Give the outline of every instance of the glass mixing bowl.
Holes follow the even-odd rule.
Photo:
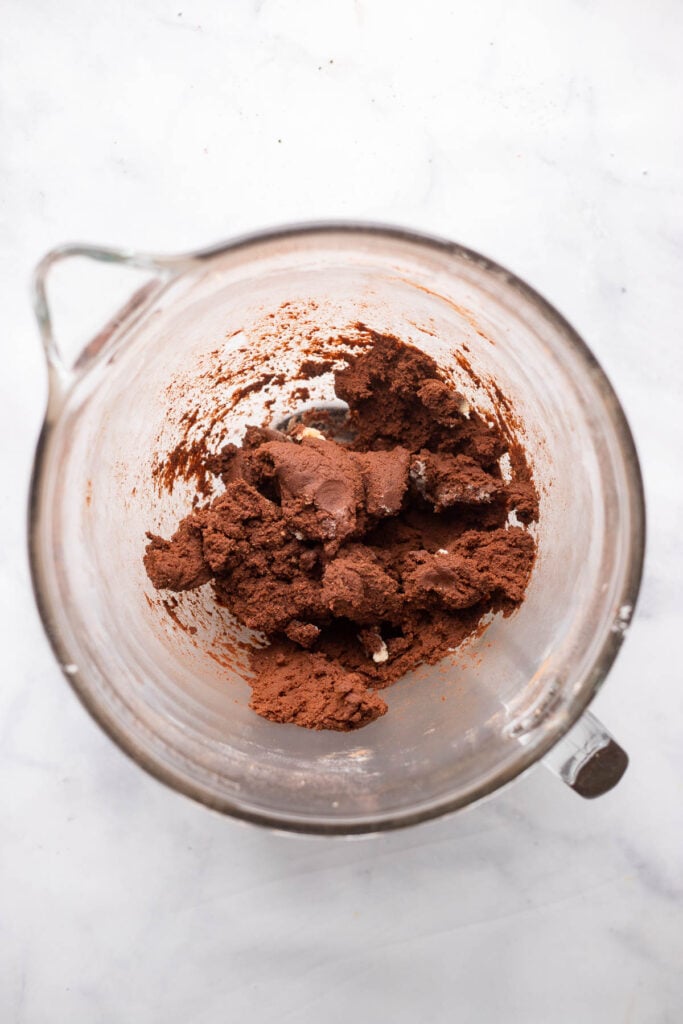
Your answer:
[[[289,228],[245,238],[208,251],[170,258],[69,245],[47,255],[35,273],[35,302],[49,367],[49,402],[35,462],[30,515],[30,546],[35,592],[47,632],[66,677],[94,718],[135,761],[171,787],[227,814],[284,829],[331,834],[375,831],[416,822],[465,806],[505,784],[541,758],[578,792],[591,797],[611,788],[626,768],[626,754],[586,709],[604,679],[621,645],[638,593],[644,546],[644,504],[637,457],[626,420],[611,386],[587,347],[558,312],[512,273],[458,245],[391,228],[333,224]],[[210,587],[178,596],[177,604],[152,589],[142,565],[146,529],[168,535],[191,504],[194,483],[178,481],[170,494],[153,469],[183,435],[204,431],[215,446],[239,438],[247,422],[278,421],[295,407],[293,372],[312,337],[331,338],[355,321],[395,334],[429,353],[483,411],[491,407],[494,380],[513,405],[541,495],[537,561],[525,601],[512,617],[495,619],[482,635],[435,667],[417,669],[385,692],[390,713],[357,733],[314,732],[268,722],[250,711],[240,626],[213,603]],[[46,276],[55,263],[80,256],[148,270],[150,281],[69,367],[54,340],[46,296]],[[312,383],[309,404],[325,404],[333,394],[330,373]],[[257,392],[247,387],[265,368],[284,375]]]

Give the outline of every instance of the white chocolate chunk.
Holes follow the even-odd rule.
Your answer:
[[[296,436],[296,440],[301,440],[308,437],[323,440],[328,440],[323,433],[315,428],[305,426]]]
[[[373,662],[377,664],[382,664],[387,661],[389,656],[388,649],[384,640],[380,640],[381,645],[379,650],[373,653],[372,658]]]
[[[503,481],[507,484],[511,482],[512,478],[512,470],[510,456],[508,452],[504,452],[499,459],[499,465]]]

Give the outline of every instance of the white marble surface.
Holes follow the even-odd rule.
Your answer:
[[[680,654],[683,381],[680,296],[683,277],[683,124],[675,109],[683,86],[679,0],[446,3],[442,0],[251,0],[64,2],[5,0],[0,45],[0,283],[3,331],[0,604],[3,668],[0,690],[0,1021],[5,1022],[302,1022],[358,1020],[527,1024],[679,1022],[683,1008],[683,710]],[[53,244],[76,239],[172,251],[203,245],[258,226],[330,216],[377,219],[427,229],[471,245],[517,270],[556,303],[583,333],[611,375],[630,416],[644,464],[650,515],[648,564],[641,603],[624,651],[595,707],[630,752],[632,766],[619,788],[599,802],[582,802],[540,768],[490,802],[459,817],[368,841],[305,840],[273,835],[220,818],[167,791],[128,762],[87,718],[57,671],[32,604],[24,541],[25,493],[45,395],[45,372],[26,295],[30,267]]]

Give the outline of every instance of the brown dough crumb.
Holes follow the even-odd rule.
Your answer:
[[[149,540],[144,557],[144,563],[148,574],[157,589],[168,589],[177,592],[197,588],[210,580],[213,574],[206,560],[203,547],[203,533],[191,514],[183,520],[169,542],[149,532],[147,536]]]
[[[386,713],[386,703],[375,693],[421,663],[436,663],[476,630],[485,612],[511,613],[523,599],[535,558],[534,536],[512,519],[526,525],[538,518],[538,498],[523,452],[500,427],[489,425],[445,379],[432,358],[394,338],[367,332],[372,344],[345,358],[345,366],[334,373],[336,394],[348,403],[352,444],[341,444],[317,430],[298,429],[289,435],[266,427],[248,427],[242,442],[205,457],[202,471],[222,478],[226,490],[208,506],[191,511],[168,541],[150,533],[144,560],[148,576],[157,589],[181,591],[212,582],[216,599],[248,627],[265,633],[271,645],[252,652],[252,709],[267,719],[318,729],[353,730]],[[308,360],[301,369],[311,377],[329,371],[335,363]],[[513,479],[506,484],[497,462],[507,452]]]
[[[323,360],[319,360],[308,358],[301,363],[299,369],[299,373],[307,380],[313,379],[331,371],[334,365],[334,361],[329,359]]]
[[[293,649],[283,655],[277,642],[269,647],[255,652],[250,660],[257,676],[252,685],[253,692],[250,707],[260,715],[275,722],[288,722],[309,728],[347,731],[367,724],[386,712],[387,706],[383,699],[368,689],[364,681],[359,675],[347,671],[339,664],[321,654]]]
[[[285,635],[295,643],[304,648],[308,649],[312,647],[320,635],[320,628],[311,623],[303,623],[297,620],[293,619],[288,624],[285,629]]]
[[[482,469],[475,460],[465,455],[453,455],[423,450],[411,460],[410,475],[413,485],[420,495],[433,505],[436,513],[458,504],[489,504],[500,489],[500,481]]]

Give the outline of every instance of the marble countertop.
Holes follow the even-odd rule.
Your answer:
[[[683,479],[681,284],[683,277],[683,125],[676,111],[683,84],[683,7],[674,1],[589,4],[581,0],[406,4],[382,0],[237,0],[28,3],[7,0],[0,43],[0,249],[3,331],[0,616],[4,668],[0,697],[0,1018],[4,1022],[248,1022],[447,1021],[518,1024],[661,1024],[680,1021],[683,1003],[683,694],[674,638],[681,631]],[[584,335],[615,383],[630,418],[643,461],[650,518],[646,574],[638,612],[619,660],[594,707],[631,755],[631,767],[619,787],[600,801],[582,801],[541,768],[461,816],[373,839],[322,841],[276,835],[223,819],[168,791],[129,762],[99,731],[67,689],[49,650],[33,603],[25,550],[25,496],[46,393],[45,371],[26,291],[31,268],[46,250],[69,239],[178,252],[271,224],[328,217],[364,218],[405,225],[456,239],[512,267],[555,303]]]

